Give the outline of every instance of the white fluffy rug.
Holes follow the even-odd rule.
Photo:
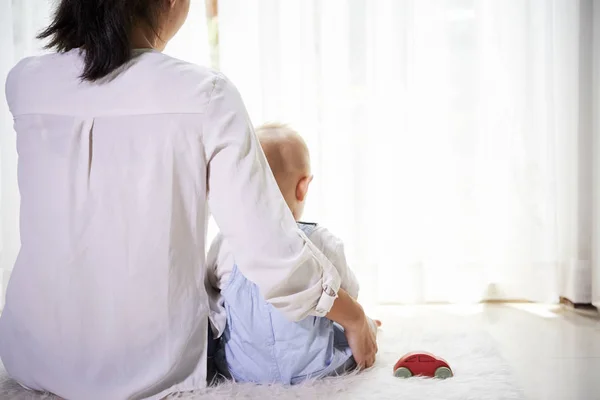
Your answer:
[[[287,388],[280,386],[260,386],[229,383],[194,393],[182,394],[171,398],[184,400],[209,399],[213,400],[228,399],[344,399],[415,400],[429,399],[436,400],[522,400],[525,396],[520,389],[510,368],[498,353],[495,341],[485,332],[452,332],[446,331],[426,332],[422,329],[391,328],[380,332],[379,345],[380,349],[376,366],[370,370],[356,375],[327,379]],[[400,379],[392,376],[392,368],[399,357],[407,352],[417,350],[430,351],[446,359],[454,370],[455,376],[445,381],[419,378]],[[29,394],[11,381],[0,371],[0,400],[27,400],[56,399],[52,396]]]

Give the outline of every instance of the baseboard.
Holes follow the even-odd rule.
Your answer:
[[[588,311],[598,311],[597,307],[590,303],[573,303],[570,299],[561,296],[559,299],[559,303],[566,306],[577,310]]]
[[[517,304],[536,303],[534,302],[529,300],[521,299],[488,299],[480,301],[480,303],[485,304]]]

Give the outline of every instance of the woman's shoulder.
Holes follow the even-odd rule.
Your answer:
[[[200,113],[209,101],[216,87],[222,87],[219,82],[225,80],[222,74],[212,69],[180,60],[159,52],[153,51],[136,52],[130,63],[101,81],[93,82],[82,82],[80,76],[83,68],[84,58],[80,51],[74,50],[64,53],[54,53],[23,59],[9,73],[6,83],[6,95],[11,111],[15,114],[37,112],[52,113],[67,110],[71,113],[87,113],[92,112],[99,115],[121,113]],[[48,96],[38,96],[45,92]]]
[[[135,51],[131,62],[107,77],[107,82],[118,78],[122,75],[135,75],[141,78],[139,74],[152,74],[155,79],[161,79],[171,84],[194,85],[206,80],[211,81],[217,81],[225,78],[222,74],[213,69],[181,60],[157,51]],[[37,75],[42,71],[46,75],[64,73],[70,69],[80,75],[83,64],[83,57],[79,50],[72,50],[65,53],[49,53],[25,58],[19,61],[11,70],[7,78],[7,83],[13,83],[26,76]]]
[[[163,53],[151,51],[137,56],[132,62],[130,70],[123,73],[122,79],[129,82],[138,81],[143,82],[147,90],[155,89],[167,96],[172,95],[171,101],[178,103],[183,102],[193,109],[198,110],[209,101],[216,88],[221,88],[232,85],[223,74],[211,68],[178,59]]]
[[[165,54],[157,52],[149,52],[139,57],[138,65],[145,71],[135,76],[137,77],[151,73],[155,78],[154,80],[164,93],[176,93],[178,99],[188,99],[184,102],[197,110],[207,105],[211,99],[218,97],[226,100],[229,106],[240,109],[244,108],[240,93],[235,85],[222,72],[207,67],[183,61]]]
[[[5,93],[9,106],[15,101],[19,94],[26,93],[25,97],[35,90],[39,93],[38,82],[40,76],[47,80],[51,77],[56,75],[53,71],[62,71],[64,67],[61,62],[64,58],[62,53],[48,53],[40,55],[27,57],[20,60],[8,73],[5,83]]]
[[[196,82],[205,78],[212,79],[218,79],[221,75],[219,72],[211,68],[182,60],[161,52],[155,51],[145,51],[141,52],[137,51],[134,55],[132,63],[140,67],[150,69],[166,77],[168,76],[171,80],[177,79],[179,80]]]

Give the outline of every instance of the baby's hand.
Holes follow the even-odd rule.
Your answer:
[[[370,324],[371,322],[371,327],[375,334],[377,334],[378,328],[382,326],[382,322],[380,320],[374,319],[370,319],[369,317]]]

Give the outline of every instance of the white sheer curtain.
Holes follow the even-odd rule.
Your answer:
[[[207,66],[211,65],[208,35],[208,25],[206,15],[206,11],[205,0],[190,0],[190,9],[187,21],[178,33],[169,43],[165,51],[165,53],[177,58],[200,65]]]
[[[582,73],[590,59],[580,35],[585,11],[592,8],[592,1],[558,0],[229,0],[219,3],[220,68],[238,85],[255,124],[274,120],[290,123],[304,135],[312,152],[315,179],[309,195],[306,217],[325,225],[344,239],[349,257],[361,280],[365,299],[381,303],[466,302],[493,299],[557,300],[566,270],[591,268],[591,114],[586,114],[590,82]]]
[[[18,221],[19,207],[19,196],[16,178],[17,159],[15,137],[12,127],[12,119],[4,98],[4,90],[0,102],[0,309],[4,301],[4,291],[20,246]],[[0,48],[2,52],[0,56],[0,81],[3,89],[7,73],[21,58],[41,53],[43,44],[35,39],[36,33],[48,24],[54,1],[44,0],[0,0]],[[204,65],[210,65],[204,0],[191,0],[190,14],[188,20],[177,36],[169,45],[166,53],[182,59]]]

